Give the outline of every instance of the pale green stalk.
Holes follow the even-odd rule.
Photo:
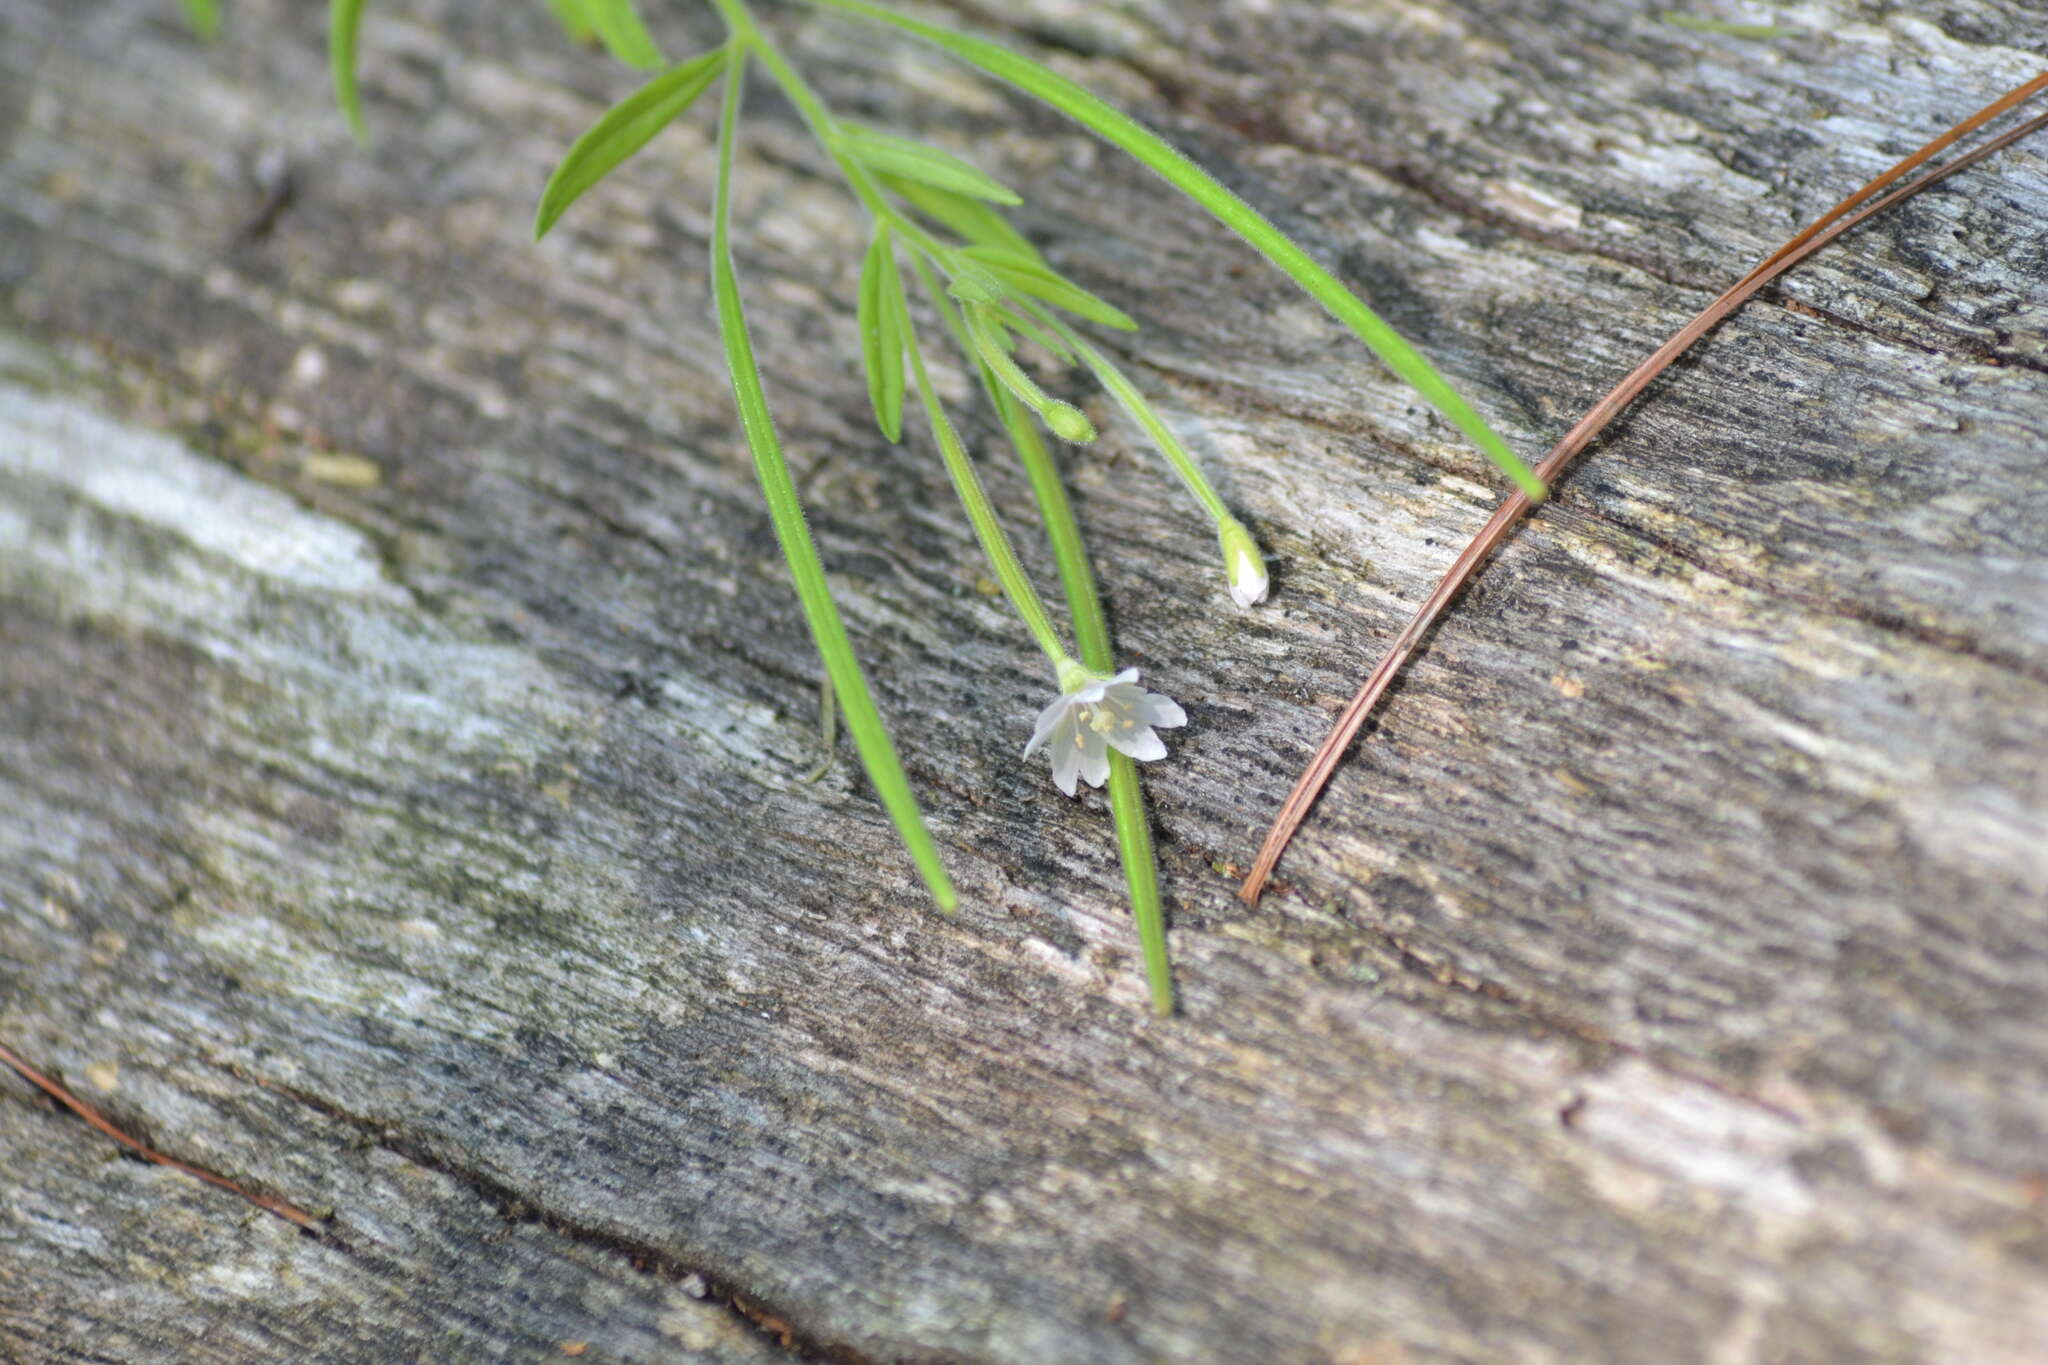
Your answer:
[[[355,69],[357,34],[361,16],[362,0],[330,0],[328,46],[331,78],[336,98],[359,143],[369,145],[369,134],[363,113]]]
[[[1236,233],[1288,275],[1358,337],[1427,402],[1462,431],[1533,499],[1545,497],[1545,486],[1451,385],[1412,347],[1345,286],[1251,206],[1147,128],[1079,86],[1038,63],[991,42],[958,33],[899,14],[867,0],[809,0],[812,4],[854,15],[913,34],[1061,112],[1139,161]]]
[[[1059,473],[1037,425],[1025,413],[1022,405],[984,370],[982,380],[1016,448],[1036,498],[1062,580],[1083,665],[1099,675],[1114,672],[1114,656],[1108,628],[1086,549]],[[1111,749],[1108,792],[1114,826],[1155,1014],[1165,1017],[1174,1013],[1175,999],[1154,850],[1137,763],[1126,755]]]
[[[1050,398],[1022,369],[1011,355],[1003,337],[995,328],[985,308],[978,305],[968,309],[965,324],[974,348],[980,360],[1010,392],[1035,411],[1058,436],[1070,442],[1085,443],[1093,441],[1097,433],[1085,414],[1070,404]]]
[[[1220,496],[1152,406],[1118,366],[1060,318],[1028,300],[1024,305],[1056,334],[1092,372],[1103,387],[1146,432],[1190,492],[1219,525],[1236,520]]]
[[[718,322],[740,419],[773,524],[815,642],[866,771],[936,902],[950,912],[958,900],[874,703],[834,603],[773,425],[747,327],[730,245],[731,191],[734,153],[747,53],[746,44],[735,42],[728,56],[718,140],[718,161],[712,218],[711,269]]]
[[[920,247],[946,255],[952,254],[919,224],[895,210],[870,171],[843,150],[839,122],[815,91],[757,24],[745,0],[711,0],[736,44],[751,49],[795,108],[816,141],[832,159],[853,192],[876,223],[887,222]]]
[[[1091,564],[1067,493],[1043,436],[1018,399],[982,364],[979,377],[1019,456],[1033,492],[1064,589],[1082,666],[1094,674],[1107,677],[1115,671],[1113,647]],[[1137,763],[1112,748],[1108,791],[1113,823],[1155,1013],[1163,1017],[1174,1013],[1175,1000],[1154,851]],[[934,304],[964,354],[974,356],[966,324],[948,296],[936,287],[924,260],[915,262]]]
[[[943,459],[982,548],[1006,596],[1056,671],[1072,661],[1035,589],[1030,582],[996,516],[977,473],[949,419],[928,374],[921,347],[913,331],[908,341],[912,372]],[[939,294],[921,257],[915,264],[928,289]]]

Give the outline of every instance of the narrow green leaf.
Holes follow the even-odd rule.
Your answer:
[[[907,305],[887,223],[878,225],[865,257],[860,280],[857,316],[871,401],[880,430],[890,442],[900,441],[905,390],[904,352],[908,327]]]
[[[204,40],[211,40],[218,33],[221,19],[218,0],[183,0],[183,10],[187,23],[196,36]]]
[[[548,5],[569,38],[575,42],[587,42],[595,36],[595,28],[585,10],[584,0],[547,0]]]
[[[1139,161],[1239,235],[1296,282],[1366,344],[1396,374],[1457,427],[1534,499],[1545,496],[1545,486],[1465,400],[1423,357],[1338,280],[1247,203],[1144,126],[1071,81],[1040,64],[989,41],[960,34],[899,14],[867,0],[810,0],[813,4],[858,16],[911,33],[1063,113]]]
[[[617,59],[637,69],[651,70],[662,66],[667,61],[642,21],[632,0],[581,0],[581,7],[586,21],[595,31],[609,52]]]
[[[537,212],[535,237],[543,237],[576,199],[652,139],[661,129],[684,112],[718,76],[726,53],[721,47],[664,72],[612,107],[573,144],[544,187]]]
[[[884,185],[922,215],[952,232],[967,244],[997,246],[1033,260],[1039,259],[1037,249],[996,210],[981,200],[901,177],[882,175]]]
[[[330,72],[336,99],[358,141],[368,145],[369,135],[362,111],[356,75],[357,32],[361,15],[362,0],[330,0],[328,41]]]
[[[730,244],[731,188],[745,53],[745,48],[728,49],[712,221],[711,270],[717,319],[742,427],[778,540],[789,565],[801,606],[866,772],[926,884],[942,910],[953,911],[958,901],[865,680],[832,597],[773,425],[747,325]]]
[[[840,149],[871,171],[1012,207],[1023,202],[1013,191],[973,166],[948,153],[927,144],[841,122]]]
[[[1134,331],[1139,326],[1130,316],[1070,281],[1034,256],[1027,258],[999,247],[972,246],[963,249],[961,254],[989,270],[1002,284],[1018,293],[1040,299],[1075,315],[1119,330]]]

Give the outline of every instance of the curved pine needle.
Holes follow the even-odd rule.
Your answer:
[[[1873,202],[1873,197],[1965,136],[2048,89],[2047,71],[1963,120],[1856,191],[1779,248],[1700,313],[1604,396],[1551,450],[1535,468],[1536,476],[1547,484],[1686,350],[1769,282],[1855,226],[2048,125],[2048,115],[2037,116]],[[1535,505],[1525,493],[1513,494],[1463,549],[1330,730],[1284,802],[1238,895],[1255,905],[1279,859],[1369,715],[1431,627],[1507,535]]]
[[[97,1131],[146,1160],[171,1169],[234,1194],[305,1231],[316,1233],[320,1230],[314,1216],[285,1201],[257,1193],[217,1173],[159,1152],[116,1126],[97,1109],[50,1076],[28,1063],[4,1045],[0,1045],[0,1061]]]

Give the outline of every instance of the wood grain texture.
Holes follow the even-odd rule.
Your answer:
[[[1101,798],[1068,802],[1018,752],[1048,680],[981,575],[933,449],[878,440],[852,362],[859,223],[785,106],[759,96],[744,146],[742,268],[776,407],[834,584],[965,900],[956,919],[934,915],[848,757],[814,787],[816,667],[734,430],[702,274],[709,143],[701,119],[667,135],[534,247],[522,239],[552,158],[630,78],[550,34],[543,6],[372,5],[362,55],[375,152],[357,152],[326,99],[318,22],[284,0],[238,3],[218,45],[194,45],[159,0],[3,0],[0,50],[0,1037],[163,1150],[331,1216],[321,1239],[112,1148],[11,1078],[0,1082],[0,1355],[32,1361],[594,1359],[2027,1362],[2048,1338],[2048,226],[2048,161],[2026,146],[1854,234],[1720,329],[1595,449],[1454,612],[1332,786],[1259,911],[1235,903],[1232,877],[1334,709],[1499,493],[1475,459],[1287,285],[1086,138],[909,48],[790,6],[768,16],[842,109],[966,152],[1031,198],[1020,219],[1060,266],[1143,321],[1123,351],[1276,558],[1273,602],[1232,610],[1209,533],[1127,428],[1065,458],[1128,661],[1191,714],[1149,772],[1184,1013],[1151,1021]],[[1034,3],[951,16],[1032,50],[1153,122],[1337,267],[1532,453],[1724,282],[1880,166],[2042,66],[2040,10],[2027,2],[1796,6],[1810,36],[1762,44],[1685,32],[1620,3]],[[1029,503],[1018,472],[988,462],[999,506]],[[662,25],[677,50],[710,37],[692,11]]]

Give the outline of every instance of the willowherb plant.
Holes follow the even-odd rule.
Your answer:
[[[1057,695],[1041,714],[1023,756],[1049,747],[1055,783],[1072,796],[1078,779],[1107,789],[1155,1010],[1169,1014],[1174,1006],[1155,865],[1135,762],[1166,755],[1156,731],[1186,722],[1176,702],[1140,687],[1134,670],[1117,673],[1093,572],[1042,428],[1068,443],[1094,440],[1094,426],[1078,408],[1047,395],[1015,358],[1022,342],[1087,373],[1135,420],[1216,527],[1228,593],[1243,608],[1264,600],[1269,582],[1261,550],[1137,387],[1080,329],[1085,324],[1131,332],[1134,320],[1058,272],[1001,212],[1022,202],[1010,188],[944,150],[837,117],[757,21],[747,0],[707,0],[727,30],[721,46],[677,64],[668,63],[630,0],[546,0],[572,38],[599,41],[621,62],[657,73],[603,115],[566,153],[540,196],[535,233],[545,235],[578,198],[718,85],[721,89],[710,259],[717,319],[742,427],[782,550],[835,698],[869,777],[934,899],[947,911],[957,899],[830,595],[772,419],[749,334],[731,246],[734,161],[748,71],[759,68],[795,108],[868,217],[870,235],[859,278],[857,314],[871,405],[883,436],[899,441],[910,387],[997,582],[1048,663]],[[1545,488],[1449,384],[1359,299],[1251,207],[1147,129],[1052,70],[996,44],[913,19],[866,0],[805,0],[812,5],[908,33],[1067,116],[1153,171],[1293,278],[1534,498]],[[927,345],[911,315],[909,280],[979,382],[1028,478],[1062,581],[1074,646],[1071,650],[1020,563],[928,372]],[[329,49],[336,96],[357,136],[367,136],[354,69],[361,0],[329,0]],[[213,0],[184,0],[194,29],[209,33],[218,19]]]

